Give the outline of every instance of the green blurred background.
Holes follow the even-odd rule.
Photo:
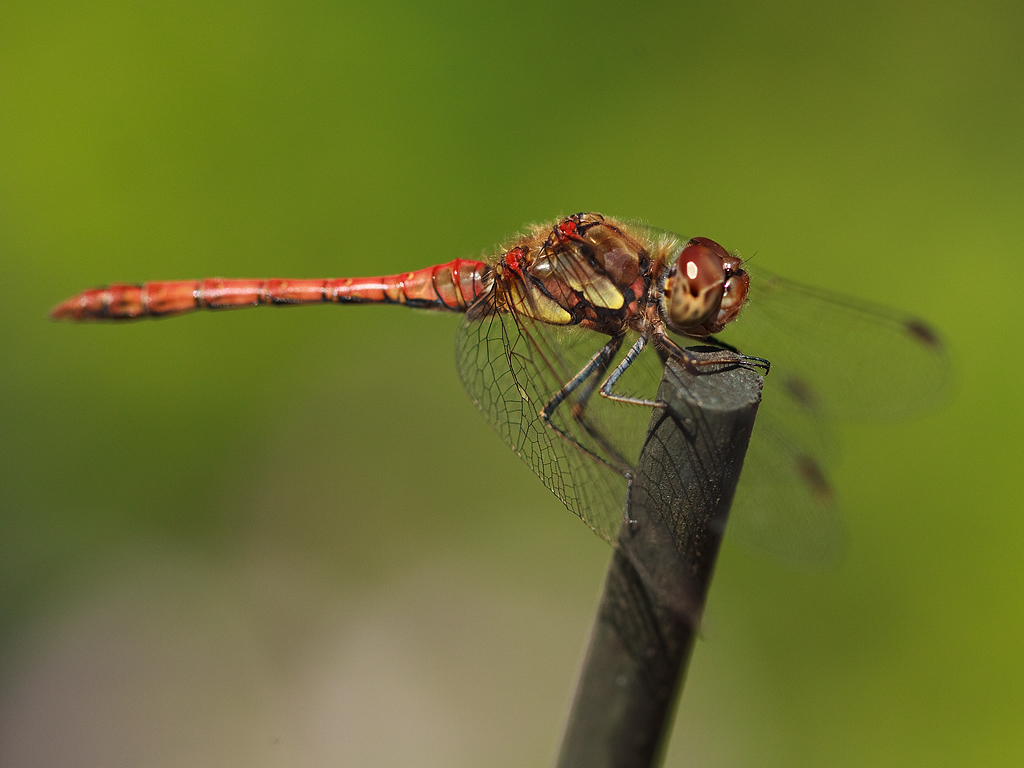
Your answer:
[[[1024,504],[1016,292],[1024,233],[1024,18],[1019,2],[706,4],[518,3],[510,5],[294,2],[43,2],[0,7],[0,265],[7,298],[0,305],[0,763],[6,766],[547,766],[553,761],[610,550],[565,510],[494,436],[459,387],[451,352],[457,318],[385,308],[328,307],[215,314],[113,327],[49,323],[46,311],[70,293],[102,282],[213,276],[336,276],[396,272],[486,251],[526,223],[589,209],[717,239],[779,273],[909,310],[933,320],[958,354],[959,391],[945,411],[917,422],[846,430],[846,460],[836,480],[848,509],[849,555],[838,571],[808,574],[725,543],[666,762],[671,766],[1019,765],[1024,759]]]

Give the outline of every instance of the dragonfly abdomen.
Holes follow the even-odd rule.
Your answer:
[[[376,277],[323,279],[234,279],[212,278],[196,281],[157,281],[140,284],[115,284],[85,291],[64,301],[51,312],[53,319],[88,320],[115,320],[174,315],[201,309],[225,309],[274,304],[349,303],[385,303],[460,312],[465,311],[490,285],[490,267],[484,262],[458,259],[451,262],[397,275]]]

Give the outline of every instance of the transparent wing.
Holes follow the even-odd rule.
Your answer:
[[[739,317],[718,336],[743,352],[770,360],[772,367],[765,388],[779,390],[800,409],[842,419],[888,419],[920,414],[933,409],[948,396],[953,379],[949,357],[938,335],[921,320],[897,311],[795,283],[744,264],[750,276],[749,300]]]
[[[729,523],[729,532],[759,549],[801,563],[831,562],[839,559],[845,546],[845,532],[837,500],[828,483],[828,474],[838,460],[838,444],[833,425],[835,419],[890,419],[922,414],[937,407],[950,394],[953,378],[949,357],[938,336],[921,321],[890,308],[873,305],[792,282],[755,269],[747,269],[751,276],[750,299],[739,319],[718,336],[743,352],[770,360],[771,366]]]
[[[608,337],[575,328],[565,328],[542,324],[515,312],[490,311],[478,317],[468,313],[460,326],[456,341],[456,356],[459,373],[468,393],[494,430],[532,469],[555,495],[604,539],[614,544],[623,516],[627,485],[626,478],[612,467],[634,466],[651,415],[649,408],[609,401],[596,392],[605,375],[597,370],[553,412],[552,423],[580,445],[575,445],[543,422],[540,412],[556,393],[585,367],[589,360],[609,341]],[[655,392],[660,375],[660,363],[652,352],[647,361],[630,366],[630,389]],[[613,367],[621,357],[621,352],[610,362]]]
[[[837,438],[828,419],[793,408],[769,388],[767,381],[728,522],[729,534],[754,548],[789,562],[806,565],[829,565],[839,562],[845,550],[846,534],[839,502],[829,483],[828,476],[838,460]]]

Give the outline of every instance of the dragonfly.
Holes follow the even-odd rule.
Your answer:
[[[613,545],[624,519],[625,500],[652,410],[666,407],[655,395],[664,364],[671,359],[691,368],[743,365],[766,374],[762,402],[730,517],[729,531],[762,549],[801,562],[833,561],[842,550],[843,522],[827,473],[837,460],[834,422],[839,419],[888,419],[918,414],[942,402],[952,381],[948,354],[937,333],[921,320],[899,311],[816,289],[765,272],[707,237],[686,238],[664,230],[595,213],[579,213],[528,228],[484,260],[459,259],[396,275],[329,279],[222,279],[114,284],[81,292],[52,309],[53,319],[117,321],[176,315],[196,310],[326,303],[389,304],[463,314],[454,345],[462,385],[491,426],[567,508]],[[695,341],[716,348],[715,354],[699,357],[686,348]]]

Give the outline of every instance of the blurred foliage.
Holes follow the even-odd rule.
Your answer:
[[[936,323],[959,356],[959,395],[940,415],[912,423],[850,429],[840,477],[852,543],[846,565],[830,574],[805,574],[725,546],[667,765],[1006,765],[1024,758],[1023,600],[1022,427],[1013,284],[1024,238],[1024,13],[1018,3],[553,3],[86,2],[7,3],[0,11],[0,267],[9,291],[0,308],[0,763],[94,765],[548,765],[554,754],[609,550],[563,509],[489,431],[460,390],[450,352],[457,319],[385,308],[317,308],[230,313],[114,327],[50,324],[45,312],[66,295],[102,282],[228,275],[332,276],[394,272],[485,252],[526,223],[591,209],[717,240],[783,275],[913,311]]]

